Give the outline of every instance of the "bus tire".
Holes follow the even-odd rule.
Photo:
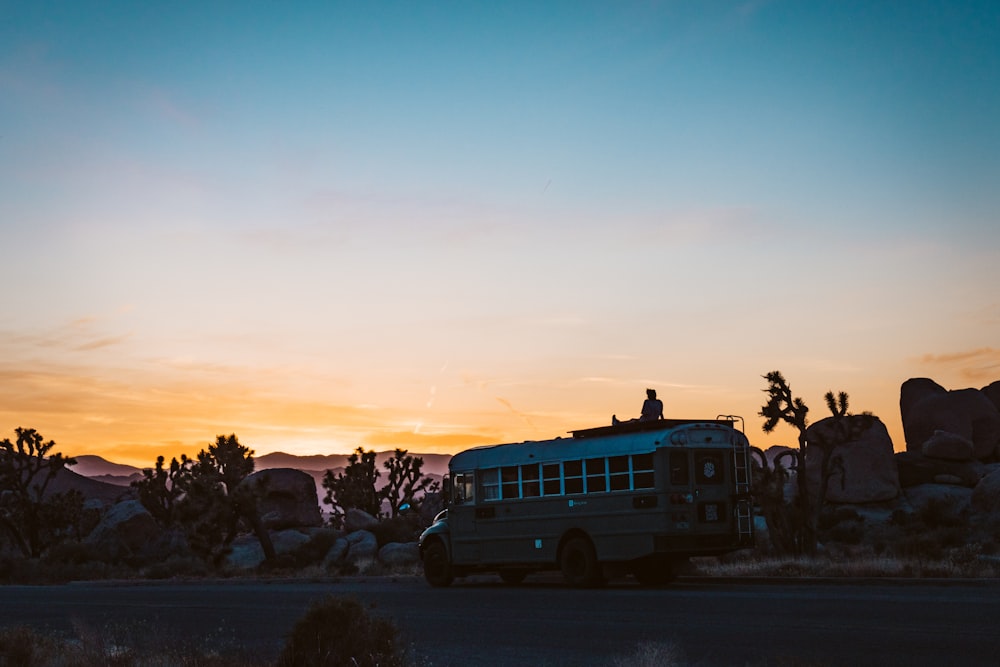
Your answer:
[[[454,575],[446,548],[442,542],[436,540],[427,546],[423,558],[423,562],[425,578],[430,585],[436,587],[447,587],[454,581]]]
[[[575,587],[592,587],[599,586],[602,582],[602,571],[593,546],[588,539],[580,537],[570,539],[564,546],[560,554],[560,568],[567,583]]]

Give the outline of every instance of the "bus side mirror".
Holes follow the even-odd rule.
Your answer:
[[[447,475],[442,478],[442,494],[444,501],[444,505],[447,506],[451,504],[452,492],[451,477]]]

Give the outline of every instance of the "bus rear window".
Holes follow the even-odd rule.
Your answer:
[[[699,484],[721,484],[723,481],[723,454],[716,452],[701,453],[696,456],[696,479]]]
[[[687,485],[689,482],[688,455],[686,451],[671,451],[669,456],[670,480],[670,485]]]

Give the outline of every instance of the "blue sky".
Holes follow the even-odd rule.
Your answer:
[[[671,417],[742,413],[752,440],[766,443],[757,422],[764,373],[779,368],[819,416],[825,390],[849,391],[854,409],[879,413],[900,449],[898,387],[907,377],[928,376],[953,389],[1000,380],[1000,245],[1000,14],[991,3],[771,2],[253,3],[0,2],[0,279],[0,376],[4,377],[0,427],[32,426],[74,454],[93,449],[143,460],[235,432],[260,451],[326,452],[395,445],[438,452],[486,442],[549,437],[638,409],[646,385],[658,387]]]

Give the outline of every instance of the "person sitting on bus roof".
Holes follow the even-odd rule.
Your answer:
[[[646,389],[647,397],[643,404],[639,421],[652,421],[664,419],[663,410],[663,404],[661,400],[657,399],[655,389]]]
[[[636,419],[631,419],[623,421],[618,419],[616,415],[612,415],[612,426],[616,425],[638,421],[643,422],[664,419],[662,401],[656,398],[656,391],[653,389],[646,389],[647,397],[643,404],[640,417]]]

